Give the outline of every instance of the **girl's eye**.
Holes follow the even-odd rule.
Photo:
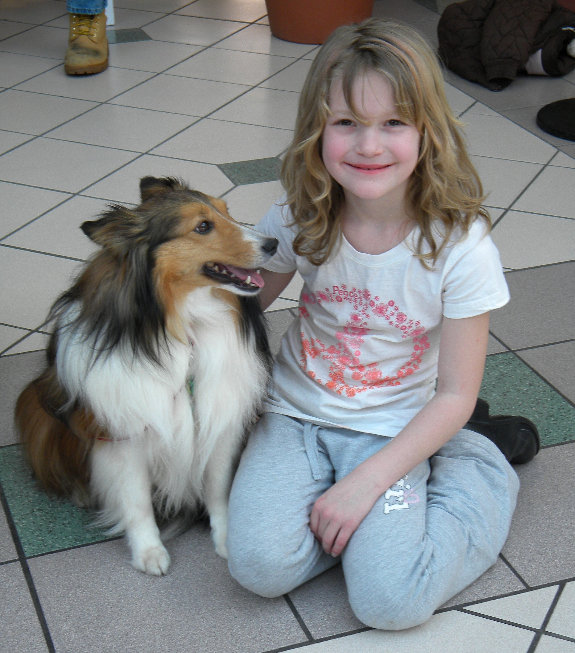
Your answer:
[[[198,223],[194,229],[195,232],[202,235],[206,234],[212,231],[213,227],[213,223],[207,220],[203,220],[202,222]]]
[[[387,123],[388,125],[393,127],[398,126],[403,126],[405,123],[402,121],[398,119],[391,119],[387,121]]]
[[[351,126],[353,125],[353,121],[349,119],[341,119],[337,121],[337,123],[338,125],[346,127]]]

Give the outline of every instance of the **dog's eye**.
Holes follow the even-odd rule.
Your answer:
[[[195,232],[199,234],[206,234],[210,232],[213,228],[213,223],[207,220],[203,220],[202,222],[198,223],[194,229]]]

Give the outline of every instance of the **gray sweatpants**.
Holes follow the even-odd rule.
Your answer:
[[[415,626],[427,620],[436,609],[494,565],[507,537],[519,487],[518,477],[495,445],[483,436],[463,429],[428,461],[423,462],[382,495],[351,538],[341,557],[350,604],[358,619],[371,627],[394,630]],[[309,528],[309,516],[316,499],[334,483],[388,443],[389,438],[330,427],[326,428],[268,412],[258,423],[243,454],[231,491],[228,543],[230,573],[242,586],[265,597],[281,596],[340,561],[325,554]]]

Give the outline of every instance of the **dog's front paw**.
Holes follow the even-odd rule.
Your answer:
[[[157,576],[165,575],[170,565],[170,557],[166,549],[161,545],[147,548],[138,553],[134,553],[132,560],[132,565],[137,569],[147,574]]]
[[[210,521],[212,540],[214,544],[216,553],[224,559],[228,559],[227,543],[226,545],[227,535],[227,517],[217,518],[211,517]]]
[[[215,550],[218,555],[224,559],[228,560],[228,552],[226,543],[225,542],[220,544],[216,543],[215,544]]]

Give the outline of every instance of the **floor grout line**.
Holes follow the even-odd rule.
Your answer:
[[[307,647],[324,643],[330,641],[334,641],[373,630],[371,627],[364,627],[336,634],[315,639],[307,642],[303,642],[293,645],[288,645],[284,647],[276,648],[268,650],[262,653],[280,653],[294,649],[304,649]]]
[[[293,602],[289,594],[284,594],[283,597],[297,621],[301,628],[304,634],[307,638],[309,642],[315,641],[313,636],[306,624],[303,618],[300,614]]]
[[[558,585],[558,589],[546,615],[541,626],[541,627],[535,636],[530,649],[529,649],[528,653],[531,653],[536,650],[537,647],[542,635],[546,628],[557,605],[561,595],[564,589],[564,582]],[[575,642],[575,638],[571,641]]]
[[[52,638],[34,582],[28,563],[28,559],[25,554],[10,508],[5,496],[1,480],[0,481],[0,501],[12,538],[13,543],[18,557],[17,560],[20,565],[36,614],[49,653],[55,653],[56,650]]]

